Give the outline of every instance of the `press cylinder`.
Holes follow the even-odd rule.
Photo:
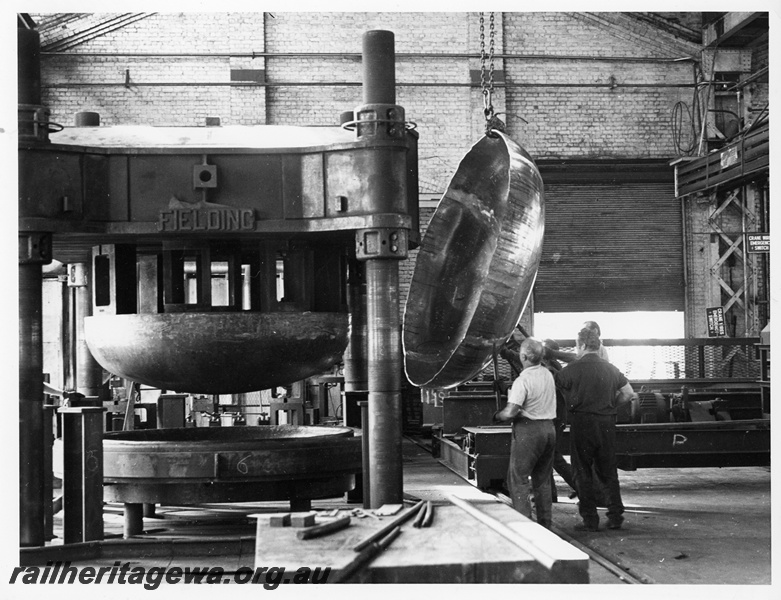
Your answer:
[[[396,99],[394,34],[390,31],[378,30],[364,32],[362,40],[363,64],[363,104],[396,104]]]

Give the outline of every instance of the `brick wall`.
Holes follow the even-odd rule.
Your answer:
[[[670,125],[672,109],[676,102],[690,99],[690,91],[678,89],[662,93],[651,89],[622,88],[610,91],[603,88],[578,90],[567,88],[554,91],[543,89],[523,89],[510,91],[508,101],[510,116],[507,123],[513,131],[520,131],[515,136],[536,159],[549,158],[570,158],[617,159],[624,158],[647,159],[672,157],[675,151]],[[519,118],[525,119],[529,124],[524,124]]]
[[[504,61],[508,80],[517,86],[508,90],[508,126],[535,158],[662,158],[670,156],[674,151],[669,127],[672,109],[677,102],[690,100],[693,75],[691,62],[669,62],[672,55],[685,56],[686,45],[677,42],[666,47],[650,41],[647,27],[624,19],[618,26],[616,16],[564,13],[506,13],[505,52],[524,56]],[[645,59],[641,62],[616,58]],[[580,59],[560,57],[589,57]]]
[[[421,190],[441,193],[462,157],[483,130],[483,96],[478,89],[469,89],[470,70],[479,70],[480,31],[478,13],[298,13],[197,13],[156,14],[91,38],[69,50],[69,55],[43,57],[44,99],[55,121],[70,124],[76,111],[100,111],[103,124],[203,125],[203,116],[221,116],[223,124],[334,125],[341,112],[361,103],[361,34],[370,29],[388,29],[395,34],[397,99],[419,130]],[[492,103],[507,122],[509,132],[537,158],[659,158],[673,154],[669,123],[673,105],[691,96],[692,71],[689,63],[620,61],[616,57],[664,60],[685,55],[692,46],[617,13],[497,13],[495,20],[496,53],[538,58],[497,58],[495,68],[504,73],[508,88],[496,87]],[[274,87],[230,86],[230,69],[265,69],[267,81]],[[184,53],[196,56],[141,57],[137,56],[91,56],[96,52],[123,53]],[[247,56],[254,52],[289,54],[267,58]],[[552,59],[551,57],[599,57],[612,60]],[[489,20],[485,17],[484,40],[488,49]],[[440,56],[403,56],[417,52]],[[57,40],[50,34],[43,44]],[[86,24],[94,26],[101,14]]]
[[[230,57],[231,53],[263,52],[265,48],[262,13],[164,13],[156,14],[102,34],[89,37],[83,42],[68,49],[65,55],[42,55],[42,102],[50,108],[52,120],[70,126],[76,113],[85,110],[100,112],[102,125],[141,124],[176,126],[203,126],[206,116],[220,116],[223,124],[265,124],[265,87],[230,86],[231,69],[264,69],[264,58]],[[83,35],[109,16],[96,14],[77,27],[68,28],[66,33]],[[60,34],[42,36],[43,47],[62,38]],[[154,53],[173,56],[138,56]]]

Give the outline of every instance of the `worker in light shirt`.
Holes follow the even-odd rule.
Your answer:
[[[551,528],[552,497],[550,484],[556,439],[554,420],[556,416],[555,380],[548,369],[541,364],[544,350],[541,342],[532,338],[526,338],[520,346],[519,354],[523,369],[511,386],[506,406],[494,414],[494,422],[512,422],[511,454],[507,477],[507,483],[514,509],[531,519],[530,491],[534,495],[536,519],[539,524]]]

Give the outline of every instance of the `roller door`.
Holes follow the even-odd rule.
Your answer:
[[[542,258],[534,290],[534,310],[545,312],[572,312],[675,311],[684,309],[684,287],[681,210],[680,203],[675,197],[673,183],[643,183],[593,184],[545,184],[546,224]]]

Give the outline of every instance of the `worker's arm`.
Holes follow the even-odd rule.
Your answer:
[[[573,352],[567,352],[559,350],[555,350],[548,347],[544,347],[544,357],[547,359],[554,359],[562,361],[568,363],[572,362],[578,358],[577,353]]]
[[[511,421],[519,414],[521,407],[516,404],[511,402],[507,402],[504,408],[494,413],[493,417],[493,421],[498,423],[502,422]]]
[[[636,395],[630,383],[627,383],[617,391],[617,405],[619,405],[630,401]]]

